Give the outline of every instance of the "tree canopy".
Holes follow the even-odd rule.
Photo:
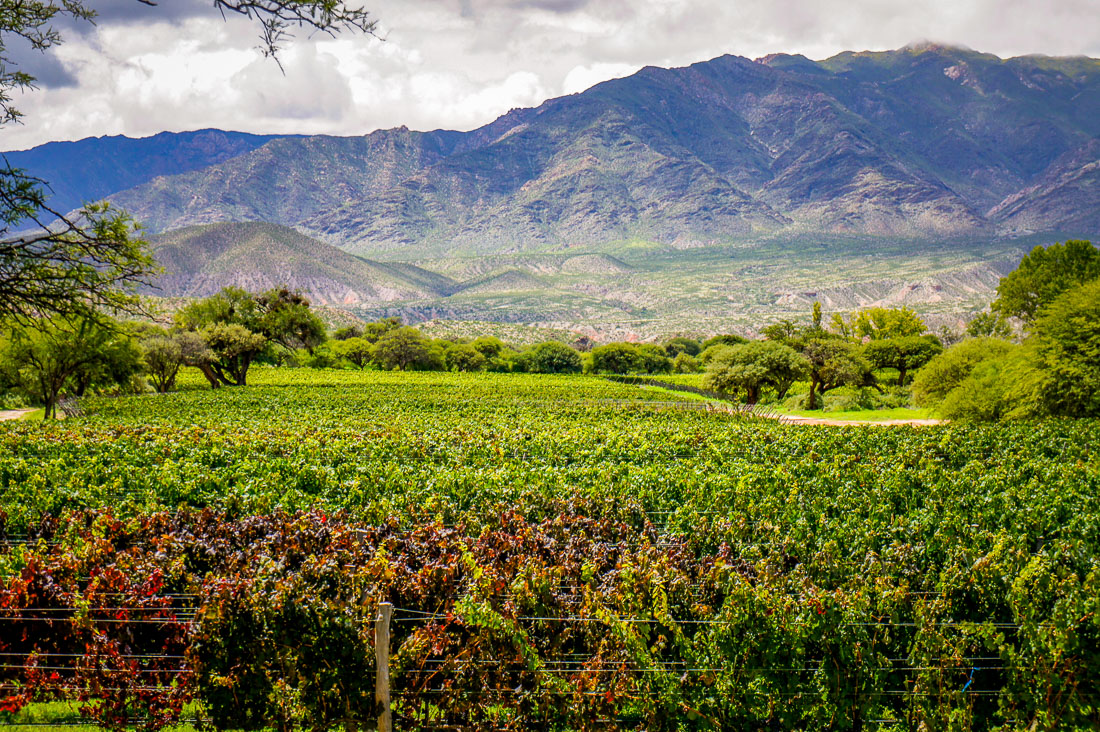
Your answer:
[[[1100,250],[1087,241],[1069,240],[1063,244],[1057,243],[1047,247],[1037,246],[1025,256],[1015,270],[1002,278],[997,288],[997,297],[992,304],[993,311],[1008,317],[1017,317],[1027,322],[1033,320],[1040,308],[1053,301],[1062,293],[1072,288],[1100,278]]]
[[[725,348],[711,360],[703,383],[706,388],[729,393],[743,391],[749,404],[757,404],[765,387],[775,389],[777,399],[783,398],[795,380],[805,377],[810,371],[810,362],[790,347],[774,341],[754,341]]]

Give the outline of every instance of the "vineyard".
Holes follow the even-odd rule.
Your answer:
[[[318,371],[257,369],[248,388],[208,390],[190,373],[180,393],[85,400],[86,416],[54,424],[13,422],[0,427],[0,724],[19,724],[63,701],[103,729],[157,729],[188,723],[226,729],[363,729],[378,712],[374,699],[373,620],[381,601],[394,604],[391,669],[396,730],[1093,730],[1100,725],[1100,425],[1089,421],[914,428],[829,428],[778,424],[705,409],[699,400],[583,376]]]

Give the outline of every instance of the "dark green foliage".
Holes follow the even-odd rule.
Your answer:
[[[718,345],[732,346],[747,343],[749,339],[735,334],[726,334],[724,335],[716,335],[704,341],[701,346],[699,353],[712,347]]]
[[[1100,417],[1100,280],[1094,280],[1088,284],[1070,289],[1039,310],[1031,328],[1039,362],[1038,366],[1045,376],[1040,388],[1040,399],[1047,413],[1058,416],[1079,417]]]
[[[892,368],[898,370],[897,386],[906,385],[908,373],[919,369],[933,358],[943,352],[943,347],[935,336],[927,335],[925,336],[913,336],[895,337],[869,341],[863,348],[863,356],[877,369]]]
[[[593,348],[590,353],[591,361],[591,368],[594,373],[625,374],[643,371],[645,362],[634,343],[611,343]]]
[[[1013,350],[1014,346],[1009,342],[992,338],[966,339],[935,357],[916,375],[913,384],[914,401],[921,406],[936,406],[941,402],[968,377],[979,363],[997,359],[1007,355]]]
[[[525,370],[532,373],[579,373],[582,369],[582,360],[578,351],[563,343],[551,341],[533,346],[521,355]]]
[[[452,344],[445,349],[445,365],[447,370],[468,372],[483,370],[487,360],[485,355],[471,344]]]
[[[332,340],[343,341],[355,338],[362,338],[364,331],[362,325],[351,325],[337,329],[332,335]]]
[[[0,369],[3,373],[3,381],[21,391],[28,397],[44,407],[46,419],[56,417],[56,404],[63,394],[82,396],[92,387],[110,388],[127,387],[140,369],[141,354],[133,337],[114,323],[105,323],[103,318],[73,320],[41,320],[25,327],[11,326],[0,338]]]
[[[670,340],[664,344],[664,350],[669,357],[674,359],[682,353],[686,354],[693,357],[699,355],[704,347],[696,340],[684,337],[678,337]]]
[[[859,347],[847,340],[823,334],[809,337],[802,341],[800,351],[809,364],[810,389],[806,405],[806,409],[819,409],[823,407],[822,395],[829,390],[842,386],[877,386],[872,371],[872,364],[861,355]]]
[[[663,347],[655,344],[649,344],[643,343],[636,347],[640,360],[641,370],[648,374],[669,373],[672,369],[672,361]]]
[[[372,351],[372,360],[379,364],[382,368],[405,370],[419,363],[430,362],[432,355],[430,348],[431,343],[419,330],[405,325],[388,331],[377,340]]]
[[[1037,246],[1022,260],[1015,270],[1002,279],[997,289],[997,296],[992,305],[993,311],[1005,316],[1016,317],[1029,321],[1033,319],[1041,307],[1052,302],[1065,291],[1100,277],[1100,251],[1088,241],[1071,240],[1046,247]]]
[[[774,389],[776,399],[782,401],[793,382],[808,375],[811,368],[808,360],[793,349],[783,344],[772,341],[755,341],[728,347],[711,359],[703,383],[704,388],[732,394],[743,393],[748,404],[759,402],[764,388]]]

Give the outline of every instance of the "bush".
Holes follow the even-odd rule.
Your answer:
[[[563,343],[550,341],[533,346],[523,353],[521,359],[525,371],[533,373],[579,373],[582,369],[582,362],[580,354],[573,348]]]
[[[701,367],[697,359],[685,352],[681,352],[673,359],[672,366],[673,373],[682,374],[693,373],[697,373]]]
[[[999,339],[990,338],[966,339],[929,361],[917,374],[912,385],[914,401],[920,406],[936,406],[946,398],[947,394],[965,380],[979,363],[999,358],[1007,354],[1014,348],[1013,344]]]
[[[684,337],[678,337],[670,340],[664,344],[664,349],[668,356],[674,359],[678,356],[682,354],[693,357],[698,355],[702,350],[702,346],[698,341]]]
[[[486,356],[470,344],[454,344],[445,350],[445,363],[448,371],[471,372],[482,370],[486,363]]]
[[[645,370],[645,359],[634,344],[628,343],[612,343],[594,348],[590,353],[592,361],[591,369],[595,373],[627,374]]]

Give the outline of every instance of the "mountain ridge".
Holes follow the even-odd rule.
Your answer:
[[[1080,228],[1091,234],[1095,222],[1043,200],[1055,194],[1054,166],[1077,161],[1058,178],[1074,185],[1075,209],[1098,207],[1100,196],[1089,183],[1100,129],[1100,60],[1030,56],[1004,60],[968,49],[920,43],[897,51],[842,53],[821,61],[777,53],[756,61],[729,55],[675,69],[652,67],[531,108],[515,109],[476,130],[416,132],[400,127],[351,138],[313,137],[277,140],[204,169],[157,179],[111,197],[158,230],[207,221],[268,220],[297,228],[357,254],[395,258],[445,252],[495,254],[642,238],[668,243],[683,237],[724,241],[781,231],[915,237],[988,237]]]

